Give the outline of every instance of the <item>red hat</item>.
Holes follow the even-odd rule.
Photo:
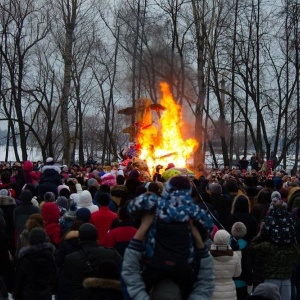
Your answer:
[[[176,166],[172,163],[170,163],[166,166],[168,167],[164,170],[167,170],[175,167]]]

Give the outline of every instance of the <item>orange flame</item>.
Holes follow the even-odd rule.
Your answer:
[[[162,165],[164,168],[171,162],[177,167],[181,168],[186,167],[186,161],[197,148],[199,144],[196,140],[191,138],[184,141],[182,136],[181,129],[184,125],[182,119],[181,108],[174,100],[167,83],[163,82],[160,85],[162,96],[160,103],[162,106],[166,108],[162,113],[161,117],[159,120],[159,127],[158,132],[152,123],[152,117],[149,117],[149,110],[146,108],[142,123],[144,125],[150,124],[141,128],[137,135],[137,141],[140,145],[141,148],[139,157],[147,162],[150,172],[152,173],[157,165]]]

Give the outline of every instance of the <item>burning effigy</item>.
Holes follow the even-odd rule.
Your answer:
[[[131,146],[127,149],[128,159],[133,160],[139,159],[147,163],[149,174],[154,174],[158,166],[161,166],[163,179],[167,180],[172,177],[178,175],[190,175],[193,173],[187,169],[187,160],[196,150],[199,145],[195,139],[191,138],[184,140],[181,130],[185,125],[182,119],[182,113],[181,106],[176,103],[171,92],[168,84],[163,81],[160,85],[162,95],[159,104],[151,104],[150,99],[137,99],[135,108],[125,108],[118,113],[129,114],[135,114],[135,123],[123,131],[130,134],[132,142]],[[152,115],[153,110],[156,111],[156,116]]]

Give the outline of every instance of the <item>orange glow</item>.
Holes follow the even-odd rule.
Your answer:
[[[149,114],[146,105],[145,113],[141,123],[142,125],[137,134],[137,143],[141,146],[139,157],[147,162],[149,169],[152,174],[155,170],[155,167],[160,164],[165,168],[167,167],[168,163],[172,162],[177,167],[183,168],[186,167],[186,162],[197,148],[199,145],[197,141],[191,138],[183,141],[181,130],[184,126],[182,118],[181,107],[174,100],[167,83],[163,82],[160,85],[162,96],[160,103],[165,109],[161,112],[161,116],[159,120],[158,129],[152,123],[152,118]]]

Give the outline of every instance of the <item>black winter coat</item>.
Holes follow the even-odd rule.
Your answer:
[[[59,300],[67,300],[71,299],[70,294],[71,288],[71,284],[69,280],[64,276],[61,269],[62,269],[64,263],[65,257],[69,254],[76,252],[80,250],[78,235],[79,237],[78,231],[74,230],[73,231],[69,231],[61,242],[59,246],[58,252],[56,256],[56,263],[58,267],[59,270],[57,284],[57,288],[56,299]]]
[[[19,254],[19,258],[16,270],[15,286],[13,294],[15,300],[51,300],[53,291],[55,284],[57,271],[53,254],[55,249],[54,246],[49,243],[42,244],[39,244],[22,248]]]
[[[99,264],[104,260],[109,259],[114,260],[121,268],[121,263],[122,259],[116,250],[112,248],[107,248],[101,247],[95,242],[83,242],[80,244],[81,250],[70,254],[66,256],[63,268],[63,274],[67,279],[71,281],[72,288],[71,297],[72,300],[78,300],[83,298],[85,293],[83,286],[83,282],[86,278],[95,276],[97,272]]]

